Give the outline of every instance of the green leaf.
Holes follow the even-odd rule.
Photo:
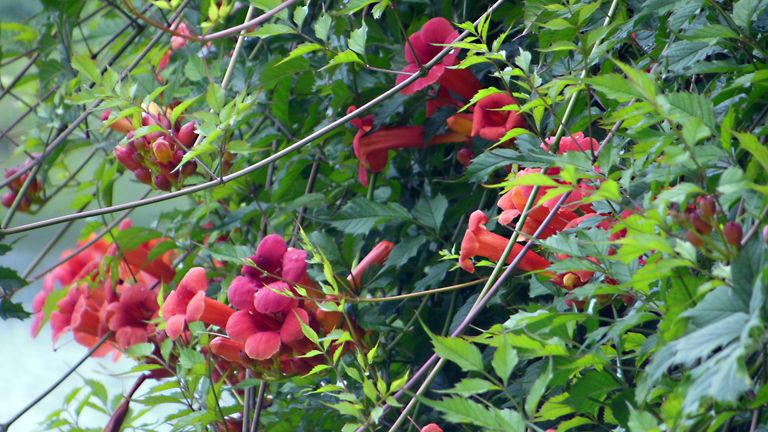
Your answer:
[[[306,17],[308,13],[308,6],[299,6],[295,8],[293,16],[293,20],[300,30]]]
[[[524,420],[520,414],[514,411],[508,409],[500,410],[493,408],[488,408],[478,403],[466,398],[455,397],[453,398],[446,398],[439,401],[424,401],[424,403],[442,412],[445,419],[450,422],[461,423],[466,423],[482,427],[485,430],[509,432],[525,432],[525,424]]]
[[[764,170],[768,170],[768,147],[760,143],[754,135],[747,133],[735,133],[739,141],[741,147],[746,150],[762,165]]]
[[[365,55],[365,49],[367,34],[368,29],[364,21],[361,27],[355,30],[350,34],[349,43],[349,49],[361,55]]]
[[[24,309],[22,304],[13,302],[7,298],[3,298],[0,302],[0,319],[6,320],[11,319],[16,319],[23,320],[29,317],[31,314]]]
[[[139,343],[129,347],[125,352],[125,354],[131,357],[140,358],[145,357],[153,353],[154,349],[154,344],[148,343]]]
[[[404,265],[408,263],[410,259],[414,257],[418,253],[419,247],[423,245],[427,240],[427,238],[421,235],[416,235],[418,236],[405,237],[397,243],[391,252],[385,264],[386,267],[396,268]]]
[[[483,366],[482,356],[479,349],[473,344],[461,338],[453,337],[446,337],[435,335],[430,335],[435,349],[435,353],[445,359],[454,362],[464,371],[483,371]]]
[[[415,205],[412,211],[414,217],[418,222],[435,231],[438,232],[442,223],[446,211],[448,206],[448,200],[442,195],[441,194],[430,198],[423,195]]]
[[[525,412],[532,418],[536,412],[539,402],[544,393],[549,382],[553,378],[552,367],[552,362],[551,359],[548,363],[547,368],[534,382],[529,391],[525,401]]]
[[[331,61],[326,65],[319,70],[322,70],[334,66],[341,64],[348,63],[353,63],[364,64],[354,52],[350,50],[346,50],[335,55]]]
[[[220,112],[224,106],[225,100],[225,92],[217,83],[211,82],[208,87],[206,95],[206,102],[211,109],[216,112]]]
[[[95,62],[87,54],[83,54],[73,56],[71,61],[72,67],[82,74],[89,78],[91,81],[98,84],[101,80],[101,75],[97,66]]]
[[[5,292],[10,293],[14,292],[28,284],[28,282],[20,276],[18,274],[16,271],[8,267],[0,266],[0,288]]]
[[[380,225],[389,222],[404,221],[410,219],[410,215],[407,210],[397,203],[382,204],[359,197],[354,198],[346,205],[342,209],[334,220],[328,221],[331,225],[344,232],[350,234],[360,234],[370,232],[376,225]]]
[[[710,132],[715,132],[717,128],[715,123],[714,108],[711,100],[699,94],[680,92],[675,92],[657,96],[657,101],[667,115],[672,117],[682,123],[682,119],[689,119],[694,118],[699,120],[709,128]]]
[[[749,33],[752,25],[752,21],[758,18],[762,12],[768,8],[768,0],[740,0],[733,4],[733,10],[732,17],[734,22],[738,25],[743,28]]]
[[[327,42],[330,29],[332,22],[331,15],[324,14],[319,18],[318,18],[313,27],[316,37],[321,40]]]
[[[276,66],[284,63],[295,58],[300,57],[306,54],[315,51],[320,50],[324,47],[316,43],[303,43],[292,50],[287,57],[279,61]],[[269,66],[268,64],[265,68]]]
[[[287,34],[291,34],[295,31],[290,27],[286,25],[277,23],[267,23],[262,25],[254,31],[247,33],[247,36],[253,37],[257,37],[266,38],[273,36]]]
[[[494,353],[491,364],[496,374],[503,382],[505,387],[511,374],[518,362],[519,358],[516,350],[512,349],[510,345],[506,343],[506,334],[502,334],[500,338],[500,343],[495,352]]]
[[[441,393],[457,394],[463,396],[468,396],[476,394],[485,393],[491,391],[499,391],[502,389],[494,384],[486,380],[477,378],[464,378],[451,389],[438,391]]]
[[[655,417],[648,412],[636,410],[634,407],[630,406],[630,415],[628,423],[629,430],[632,432],[660,432],[661,430]]]

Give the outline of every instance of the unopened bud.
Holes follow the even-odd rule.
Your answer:
[[[154,185],[159,189],[166,191],[170,191],[172,187],[171,183],[166,176],[161,174],[154,177]]]
[[[116,158],[123,166],[132,171],[133,171],[141,167],[140,166],[133,157],[136,155],[136,151],[132,147],[124,146],[118,146],[114,148],[114,153]]]
[[[470,165],[475,155],[471,148],[467,147],[463,147],[457,152],[456,157],[457,160],[462,166],[467,167]]]
[[[700,199],[698,203],[698,207],[704,219],[710,220],[716,214],[717,208],[715,199],[711,196],[705,196]]]
[[[685,239],[692,244],[697,247],[702,247],[703,245],[703,241],[699,235],[694,232],[689,230],[690,231],[687,231],[685,235]]]
[[[698,233],[707,235],[711,230],[712,226],[702,218],[700,211],[695,211],[689,215],[689,220]]]
[[[177,138],[187,149],[191,148],[194,144],[197,138],[197,134],[195,132],[195,128],[196,126],[194,122],[188,122],[182,126],[177,134]]]
[[[567,273],[563,278],[563,285],[566,289],[571,290],[577,285],[580,281],[579,277],[576,274],[572,273]]]
[[[143,167],[141,167],[132,171],[137,180],[142,183],[150,185],[152,182],[152,176],[150,171]]]
[[[730,221],[725,224],[724,229],[724,235],[728,243],[736,247],[740,246],[743,235],[743,230],[741,225],[737,222],[733,221]]]
[[[181,167],[181,174],[186,177],[193,175],[196,171],[197,169],[197,165],[195,161],[191,161],[186,163]]]
[[[170,144],[164,139],[162,138],[155,141],[152,146],[153,152],[158,162],[163,163],[167,163],[173,160],[174,154]]]
[[[762,232],[763,240],[767,247],[768,245],[768,225],[767,225],[763,228]]]
[[[7,208],[10,208],[15,200],[16,196],[16,192],[9,192],[5,194],[2,197],[1,201],[3,206]]]

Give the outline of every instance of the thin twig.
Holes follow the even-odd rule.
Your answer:
[[[212,188],[249,174],[311,143],[368,111],[402,90],[418,79],[426,72],[422,71],[406,79],[355,110],[347,114],[283,149],[256,163],[219,179],[202,183],[197,185],[149,198],[80,213],[66,215],[7,229],[0,229],[0,235],[13,234],[52,225],[63,223],[69,220],[101,215],[148,205],[176,198]],[[425,66],[425,70],[429,70],[443,59],[453,48],[447,47],[441,51]],[[460,40],[467,36],[469,32],[465,30],[456,40]],[[497,0],[492,9],[503,3],[503,0]],[[54,141],[56,146],[60,144],[63,138]]]
[[[260,419],[261,412],[264,406],[264,400],[267,384],[265,380],[262,380],[260,383],[257,395],[256,396],[256,404],[254,409],[253,418],[251,423],[250,432],[258,432],[258,428]]]
[[[69,369],[58,379],[41,394],[23,408],[13,417],[5,423],[0,425],[0,432],[6,432],[10,426],[49,394],[56,388],[89,358],[113,335],[111,331],[105,334],[78,362]]]

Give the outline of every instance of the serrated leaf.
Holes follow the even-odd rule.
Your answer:
[[[414,218],[420,223],[438,232],[442,223],[446,211],[448,207],[448,200],[442,195],[440,194],[431,198],[423,195],[417,202],[412,211]]]
[[[463,371],[483,371],[483,366],[482,356],[479,349],[473,344],[461,338],[431,335],[436,354],[445,359],[457,364]]]
[[[511,374],[519,360],[517,352],[510,345],[506,343],[506,334],[502,334],[499,338],[500,342],[493,355],[491,364],[496,374],[502,381],[506,385]]]
[[[349,48],[353,51],[361,55],[365,55],[365,49],[368,29],[364,21],[361,26],[361,27],[351,32],[349,40]]]
[[[407,210],[397,203],[382,204],[359,197],[353,199],[346,205],[345,205],[336,217],[328,223],[346,233],[353,234],[357,234],[366,233],[372,230],[376,225],[396,221],[404,221],[410,219],[410,215]]]
[[[71,63],[72,67],[95,83],[99,83],[101,80],[101,74],[96,63],[88,55],[84,54],[80,54],[72,57]]]
[[[525,412],[532,418],[536,412],[539,402],[544,394],[544,393],[549,382],[553,376],[552,367],[552,363],[550,360],[547,365],[547,369],[535,380],[529,391],[525,401]]]
[[[313,27],[315,34],[317,38],[323,41],[327,41],[330,29],[332,22],[331,15],[324,14],[319,18],[317,19]]]

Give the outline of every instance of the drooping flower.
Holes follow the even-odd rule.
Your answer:
[[[420,429],[420,432],[443,432],[443,429],[438,425],[434,423],[430,423]]]
[[[207,289],[207,279],[205,270],[201,267],[193,267],[185,275],[178,284],[177,288],[168,295],[162,307],[162,311],[163,317],[167,323],[166,328],[166,333],[173,339],[178,338],[184,330],[187,316],[187,307],[195,295],[199,292],[205,293]]]
[[[437,17],[426,22],[419,31],[412,34],[404,48],[405,57],[408,64],[403,70],[404,74],[399,75],[397,79],[398,84],[402,82],[411,74],[419,72],[420,66],[429,62],[449,44],[453,42],[458,37],[458,33],[449,21],[441,17]],[[458,50],[454,49],[428,71],[427,75],[418,79],[401,91],[403,94],[410,95],[435,83],[439,83],[458,95],[466,99],[471,99],[481,87],[479,81],[468,69],[450,69],[449,67],[458,64]]]
[[[517,100],[507,93],[493,93],[481,99],[475,104],[473,114],[471,136],[479,136],[484,139],[491,141],[498,141],[509,131],[516,128],[526,128],[526,123],[524,116],[517,111],[510,109],[504,110],[504,108],[510,105],[517,105]]]
[[[367,116],[363,118],[354,119],[350,123],[358,129],[353,142],[354,155],[360,160],[358,174],[360,182],[364,185],[368,185],[367,169],[375,173],[382,172],[385,168],[388,161],[388,151],[407,148],[421,148],[425,146],[424,130],[423,126],[405,126],[373,129],[373,116]],[[427,145],[434,145],[455,142],[464,142],[467,137],[461,133],[450,132],[432,138]],[[348,109],[348,113],[353,111],[357,108],[352,106]]]
[[[462,268],[471,273],[475,272],[471,258],[475,256],[481,256],[493,261],[499,260],[509,241],[506,237],[488,231],[484,224],[489,220],[483,211],[477,210],[470,215],[468,228],[464,236],[461,246],[459,263]],[[537,271],[544,270],[550,266],[549,261],[532,251],[528,251],[517,266],[524,271]],[[523,248],[523,244],[515,243],[507,259],[508,265],[520,254]]]

